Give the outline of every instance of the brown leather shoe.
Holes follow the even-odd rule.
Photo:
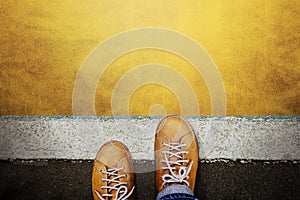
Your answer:
[[[93,196],[95,200],[118,200],[133,199],[133,195],[132,195],[134,188],[133,164],[131,158],[130,152],[126,146],[120,142],[116,141],[110,141],[102,146],[96,156],[94,163],[92,174],[92,188]]]
[[[187,121],[178,115],[168,115],[162,119],[158,126],[156,131],[155,144],[156,177],[156,185],[158,193],[166,187],[170,185],[177,184],[181,184],[189,186],[192,191],[194,191],[195,182],[197,169],[198,165],[198,147],[196,139],[194,132],[192,128]]]

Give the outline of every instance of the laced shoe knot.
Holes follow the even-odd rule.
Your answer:
[[[94,191],[99,198],[99,199],[104,200],[105,200],[106,197],[111,198],[113,198],[112,191],[115,190],[116,192],[116,194],[114,200],[124,200],[128,199],[133,192],[134,188],[134,186],[129,192],[127,186],[128,184],[129,183],[120,181],[120,178],[126,178],[127,176],[127,174],[123,174],[119,175],[119,171],[125,170],[125,167],[120,167],[122,168],[113,168],[106,170],[108,171],[102,170],[99,172],[107,175],[107,179],[105,178],[101,178],[102,183],[103,182],[107,182],[107,184],[101,186],[101,189],[105,189],[107,190],[107,194],[101,194],[96,190],[94,190]]]
[[[165,159],[161,160],[162,163],[166,163],[166,167],[162,167],[162,170],[168,170],[169,172],[168,174],[164,174],[162,177],[163,182],[162,187],[166,184],[178,183],[182,184],[183,183],[189,186],[189,182],[187,180],[192,167],[193,161],[191,161],[189,165],[185,166],[182,164],[186,163],[186,165],[190,162],[186,159],[183,159],[183,155],[186,154],[186,155],[190,152],[181,150],[182,147],[186,147],[187,145],[188,144],[176,143],[172,143],[168,144],[166,143],[162,143],[162,145],[168,147],[170,151],[161,151],[162,154],[164,154]],[[175,161],[171,161],[171,157],[172,158],[175,157],[176,159]],[[177,169],[178,167],[179,165],[179,169]]]

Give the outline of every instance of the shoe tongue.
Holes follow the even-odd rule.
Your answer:
[[[118,190],[113,190],[109,193],[113,196],[112,197],[111,199],[115,199],[117,191]],[[113,183],[115,182],[111,183],[107,186],[111,186],[112,187],[118,183]],[[115,178],[115,176],[110,176],[109,179],[111,179]]]
[[[179,158],[175,156],[173,156],[169,158],[169,161],[173,161],[172,162],[180,160],[179,159]],[[178,151],[176,150],[170,150],[170,152],[174,153],[178,153]]]
[[[125,166],[127,168],[126,164],[127,156],[126,152],[120,147],[115,145],[110,146],[110,148],[107,148],[105,153],[104,151],[101,158],[101,162],[106,166],[107,170],[115,168],[120,168]],[[112,190],[109,192],[112,196],[111,200],[112,199],[115,199],[117,191],[118,190]],[[107,186],[111,186],[112,187],[118,183],[112,182]],[[117,176],[109,176],[108,179],[112,179],[116,177]],[[121,170],[122,171],[118,171],[118,174],[123,173],[125,172]]]
[[[173,162],[176,161],[180,160],[176,157],[171,157],[169,160]]]
[[[128,158],[125,156],[122,158],[121,158],[118,164],[118,168],[124,167],[124,169],[123,169],[119,171],[118,170],[118,175],[120,175],[130,172],[132,173],[130,166],[128,162]],[[109,193],[113,196],[112,197],[111,199],[115,199],[117,195],[117,190],[113,190]],[[128,181],[127,177],[122,177],[118,179],[118,181],[123,182],[128,182]],[[114,186],[119,183],[117,183],[113,182],[108,185],[112,187]],[[109,179],[117,178],[116,177],[116,176],[110,176]],[[121,191],[118,195],[120,197],[121,194],[122,196],[122,192]],[[124,184],[121,185],[124,186]]]

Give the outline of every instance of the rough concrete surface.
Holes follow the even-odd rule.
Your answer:
[[[196,196],[202,200],[206,199],[211,200],[218,200],[222,199],[227,200],[233,199],[238,200],[295,200],[300,198],[300,165],[292,162],[272,162],[254,161],[250,163],[242,163],[238,161],[228,161],[226,162],[205,162],[199,163],[195,192]],[[92,199],[91,184],[91,179],[92,161],[49,160],[31,161],[0,161],[1,178],[0,181],[0,199],[4,200],[15,199],[28,199],[32,200],[37,199],[73,199]],[[141,172],[140,168],[146,168],[148,172],[144,173],[135,173],[136,187],[134,194],[136,199],[141,200],[155,199],[156,192],[155,187],[155,182],[154,161],[136,161],[135,159],[134,164],[136,170]]]
[[[90,118],[62,117],[58,118],[52,117],[0,117],[0,159],[93,159],[100,146],[106,142],[113,139],[121,141],[127,145],[132,153],[134,159],[139,159],[154,160],[154,138],[156,127],[161,118]],[[199,148],[199,159],[229,159],[234,160],[238,159],[271,160],[300,160],[300,119],[295,117],[279,118],[258,118],[224,117],[219,118],[213,117],[203,118],[188,118],[195,131],[198,140]]]

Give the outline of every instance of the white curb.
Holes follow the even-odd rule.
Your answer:
[[[121,141],[128,146],[134,159],[154,160],[154,138],[156,127],[161,118],[104,118],[90,117],[86,118],[66,117],[0,117],[0,159],[93,159],[100,146],[110,140],[117,140]],[[279,118],[253,118],[231,117],[199,117],[197,118],[187,118],[195,130],[198,139],[200,159],[229,159],[234,160],[238,159],[255,160],[300,160],[300,119],[295,117]]]

